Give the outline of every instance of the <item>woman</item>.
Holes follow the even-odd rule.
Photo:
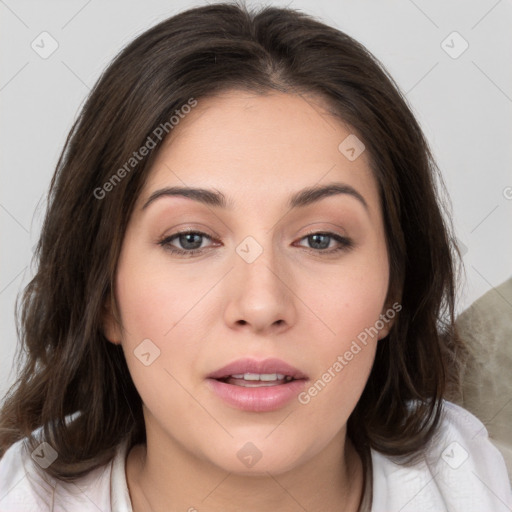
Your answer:
[[[224,510],[463,511],[508,509],[512,500],[503,458],[490,443],[484,426],[473,415],[446,400],[449,384],[458,384],[458,361],[464,348],[454,327],[456,248],[436,190],[437,170],[421,130],[395,84],[372,55],[347,35],[291,9],[266,8],[255,14],[233,4],[218,4],[184,11],[143,33],[118,55],[96,84],[69,136],[52,181],[48,209],[38,248],[39,268],[21,303],[22,340],[29,355],[0,413],[1,510],[59,510]]]

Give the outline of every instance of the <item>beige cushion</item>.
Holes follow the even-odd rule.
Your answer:
[[[462,391],[457,402],[476,416],[484,423],[489,433],[490,439],[503,455],[512,483],[512,277],[499,286],[489,291],[458,316],[456,323],[460,335],[467,344],[469,354],[462,375]]]

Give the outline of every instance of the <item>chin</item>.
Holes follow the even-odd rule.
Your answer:
[[[224,470],[235,474],[247,476],[264,476],[268,477],[268,473],[275,475],[287,472],[300,465],[305,456],[304,451],[298,452],[297,446],[304,448],[303,444],[288,437],[288,442],[284,444],[276,439],[271,441],[271,436],[265,439],[268,434],[268,430],[258,438],[252,437],[255,441],[250,441],[251,437],[244,437],[242,441],[230,442],[223,447],[218,444],[213,443],[217,450],[212,453],[210,448],[204,455],[211,463]]]

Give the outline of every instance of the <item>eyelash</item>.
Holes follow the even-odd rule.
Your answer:
[[[189,257],[202,252],[206,249],[203,248],[188,250],[179,249],[170,245],[170,242],[182,235],[194,234],[202,236],[212,240],[212,237],[200,231],[192,230],[183,230],[162,238],[157,243],[172,254]],[[337,247],[329,249],[324,249],[304,248],[307,250],[323,255],[330,255],[342,251],[347,251],[353,248],[354,244],[352,240],[331,232],[317,231],[312,231],[312,232],[305,234],[300,240],[316,235],[322,235],[327,236],[337,241],[340,245]]]

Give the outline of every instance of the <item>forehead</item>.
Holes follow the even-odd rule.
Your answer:
[[[357,159],[349,158],[354,152],[346,154],[346,149],[359,139],[352,128],[328,110],[326,104],[318,97],[280,93],[259,94],[245,91],[229,91],[212,97],[197,99],[197,106],[181,118],[163,144],[154,162],[140,200],[145,201],[154,189],[169,186],[183,186],[217,188],[234,200],[260,200],[264,198],[267,203],[289,197],[295,190],[332,182],[343,182],[359,191],[366,199],[370,209],[378,208],[378,189],[370,164],[369,155],[359,147],[355,147]]]

